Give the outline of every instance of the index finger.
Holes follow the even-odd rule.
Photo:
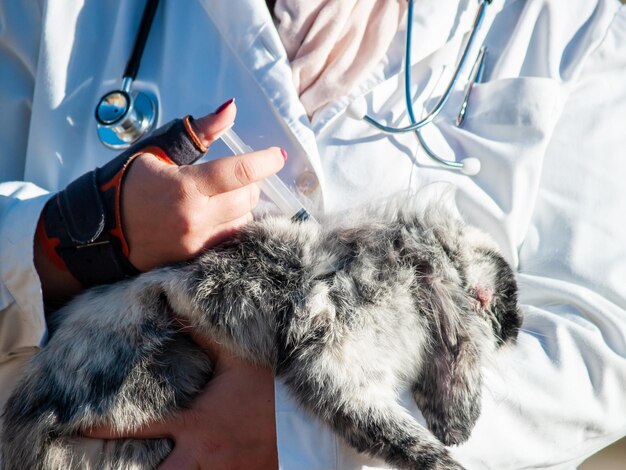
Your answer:
[[[266,149],[249,153],[227,157],[201,164],[180,167],[180,172],[195,180],[197,188],[204,194],[210,196],[234,190],[262,180],[278,172],[284,165],[286,154],[283,150],[277,147],[271,147]]]

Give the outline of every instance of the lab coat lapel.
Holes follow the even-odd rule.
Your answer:
[[[471,28],[478,8],[478,2],[471,0],[441,0],[437,2],[416,2],[414,9],[411,66],[415,67],[427,61],[431,68],[446,67],[456,62]],[[321,133],[332,120],[360,97],[369,93],[385,82],[393,81],[392,90],[403,86],[404,59],[406,44],[406,17],[389,49],[386,59],[371,73],[369,77],[356,87],[351,94],[323,108],[312,119],[312,125],[316,133]],[[481,30],[482,36],[476,41],[479,46],[489,26],[495,16],[502,8],[504,0],[493,0],[489,7]],[[423,88],[422,84],[416,84],[417,89]]]
[[[226,2],[219,0],[198,0],[239,59],[253,77],[285,127],[289,130],[308,158],[312,170],[316,173],[321,185],[323,186],[323,178],[316,140],[308,118],[292,82],[290,66],[283,46],[277,33],[264,0],[230,0]]]

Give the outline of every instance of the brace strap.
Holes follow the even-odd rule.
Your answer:
[[[43,212],[44,244],[48,244],[46,251],[56,253],[73,276],[86,287],[113,282],[140,273],[129,260],[129,248],[123,233],[121,217],[121,187],[126,171],[133,159],[146,151],[171,164],[188,165],[196,161],[207,151],[191,127],[191,116],[182,119],[175,119],[156,130],[102,167],[89,172],[76,179],[49,201]]]

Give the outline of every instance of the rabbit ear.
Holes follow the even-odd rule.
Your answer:
[[[433,333],[442,348],[451,349],[456,349],[460,334],[459,328],[461,328],[469,311],[466,298],[460,287],[452,284],[449,280],[439,277],[432,276],[427,282],[432,293],[430,297],[430,305],[433,324]]]
[[[414,387],[414,397],[423,415],[430,430],[446,445],[458,444],[467,440],[480,413],[481,371],[481,352],[480,341],[483,336],[476,328],[480,328],[478,319],[474,318],[466,298],[460,290],[443,285],[443,281],[434,281],[431,288],[442,290],[432,297],[439,300],[433,306],[434,330],[432,336],[433,345],[431,356],[425,364],[418,380]]]
[[[469,341],[462,341],[452,348],[441,343],[433,351],[433,356],[431,360],[426,366],[414,388],[414,397],[424,417],[429,428],[438,439],[446,445],[454,445],[462,443],[468,439],[480,413],[481,372],[480,367],[480,354]]]

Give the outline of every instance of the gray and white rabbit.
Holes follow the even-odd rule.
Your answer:
[[[231,240],[207,251],[194,261],[149,272],[136,278],[87,291],[55,314],[48,345],[32,359],[4,411],[1,447],[3,469],[62,469],[85,468],[72,448],[82,431],[105,423],[123,432],[159,418],[188,405],[212,376],[211,359],[182,332],[173,311],[199,333],[222,344],[241,358],[270,367],[309,414],[323,421],[359,451],[382,458],[393,467],[412,469],[461,469],[444,446],[466,441],[480,413],[481,367],[487,355],[516,339],[521,320],[514,274],[488,236],[464,223],[440,203],[423,209],[391,207],[364,209],[350,216],[323,219],[321,225],[312,222],[294,223],[282,217],[268,217],[250,224]],[[109,441],[93,468],[116,469],[156,468],[172,448],[170,440]],[[398,392],[409,386],[430,430],[419,425],[398,402]]]

